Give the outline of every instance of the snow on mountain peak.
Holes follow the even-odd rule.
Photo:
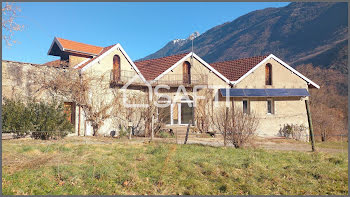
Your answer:
[[[184,40],[186,39],[176,39],[172,41],[173,43],[174,44],[175,44]]]

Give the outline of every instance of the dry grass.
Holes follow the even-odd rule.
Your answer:
[[[259,149],[239,149],[219,147],[211,147],[199,145],[182,145],[159,143],[143,143],[136,139],[130,141],[122,139],[81,137],[79,138],[73,137],[58,141],[44,141],[27,139],[13,140],[4,140],[2,145],[3,195],[17,194],[15,195],[27,194],[36,195],[45,194],[62,195],[67,194],[76,195],[149,194],[186,194],[209,195],[270,194],[298,195],[315,194],[348,194],[348,159],[346,153],[331,154],[327,153],[312,153],[288,151],[270,151]]]

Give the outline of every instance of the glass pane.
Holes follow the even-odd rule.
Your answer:
[[[271,102],[269,99],[267,102],[267,109],[268,113],[272,113],[272,107],[271,109],[272,105],[271,107]]]
[[[173,124],[178,124],[178,103],[177,103],[173,105]]]
[[[248,104],[247,100],[244,100],[243,103],[243,111],[244,113],[248,113]]]
[[[166,124],[170,124],[170,117],[171,119],[170,112],[170,106],[166,107],[162,107],[164,108],[159,107],[158,110],[158,119],[159,121],[164,123]]]
[[[191,103],[181,103],[181,124],[189,124],[190,119],[191,120],[193,125],[193,108]],[[190,104],[191,106],[188,105]]]

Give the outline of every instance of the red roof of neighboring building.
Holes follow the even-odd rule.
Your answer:
[[[96,56],[92,58],[83,64],[78,67],[77,69],[81,69],[91,62],[99,57],[110,49],[116,45],[116,44],[106,47],[104,47],[100,53]]]
[[[96,46],[82,43],[65,39],[59,38],[57,38],[58,41],[64,49],[80,52],[91,54],[95,54],[96,55],[100,53],[102,51],[103,47]]]
[[[99,57],[110,49],[114,46],[117,44],[115,44],[107,47],[102,48],[101,52],[94,57],[90,59],[86,62],[78,67],[77,69],[80,69],[84,67],[88,64],[94,60]],[[61,60],[59,59],[57,60],[52,61],[42,64],[48,66],[52,66],[56,67],[60,66],[61,62]]]
[[[135,64],[142,74],[146,80],[153,80],[173,65],[188,54],[189,53],[185,53],[181,54],[178,54],[164,57],[160,58],[152,59],[141,61],[135,62]]]
[[[43,64],[42,65],[48,66],[59,67],[61,63],[61,61],[59,58],[58,60],[54,60]]]
[[[260,56],[245,58],[220,62],[215,62],[210,64],[212,67],[231,81],[236,81],[263,60],[269,55],[264,55],[266,56]]]

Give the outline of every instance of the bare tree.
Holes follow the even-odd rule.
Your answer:
[[[216,129],[220,131],[224,137],[224,145],[226,146],[227,142],[230,142],[235,148],[239,148],[248,142],[253,137],[255,133],[259,123],[259,119],[255,115],[254,113],[246,114],[241,110],[234,110],[234,108],[224,107],[220,107],[215,110],[212,117],[212,123],[216,128]]]
[[[107,74],[97,75],[89,73],[84,73],[83,75],[77,70],[67,67],[64,64],[57,68],[49,67],[44,67],[39,71],[31,73],[33,80],[33,85],[37,87],[37,92],[45,92],[50,96],[68,100],[75,102],[77,106],[80,106],[84,113],[85,119],[90,122],[93,129],[93,134],[94,136],[98,135],[98,131],[104,123],[105,119],[111,118],[112,111],[120,105],[115,105],[115,103],[120,103],[121,96],[117,96],[113,95],[109,86],[109,79]]]
[[[233,113],[234,124],[228,124],[233,127],[228,131],[231,131],[228,136],[230,141],[236,148],[240,148],[241,147],[252,139],[252,138],[255,134],[257,128],[259,124],[259,120],[254,113],[246,114],[241,110],[237,110],[233,112]]]
[[[208,88],[207,88],[200,90],[197,95],[204,97],[201,99],[196,99],[195,114],[194,120],[198,129],[201,133],[205,133],[208,132],[210,126],[210,122],[211,106],[213,98],[213,90]]]
[[[134,135],[141,135],[144,130],[144,121],[143,114],[144,108],[138,107],[128,107],[123,105],[119,107],[120,111],[114,111],[119,114],[118,119],[122,121],[118,124],[127,129],[131,127],[129,132],[133,132]],[[145,97],[146,96],[141,93],[129,93],[127,96],[127,103],[130,104],[144,104],[145,102]],[[121,100],[119,104],[123,104]]]
[[[5,3],[2,7],[2,34],[3,32],[2,38],[5,42],[7,46],[12,46],[12,44],[16,42],[13,38],[14,32],[19,31],[22,29],[23,29],[23,25],[20,25],[15,22],[15,20],[18,16],[18,13],[21,12],[21,9],[13,3],[5,2]]]
[[[339,71],[331,69],[326,69],[318,67],[317,68],[310,64],[298,66],[297,69],[308,77],[313,79],[313,80],[322,87],[319,89],[309,89],[311,95],[310,98],[310,109],[312,117],[313,126],[315,131],[315,135],[321,137],[321,141],[325,141],[332,137],[335,137],[335,135],[343,134],[347,134],[348,120],[348,97],[347,92],[348,86],[347,81],[347,74],[342,73]]]

